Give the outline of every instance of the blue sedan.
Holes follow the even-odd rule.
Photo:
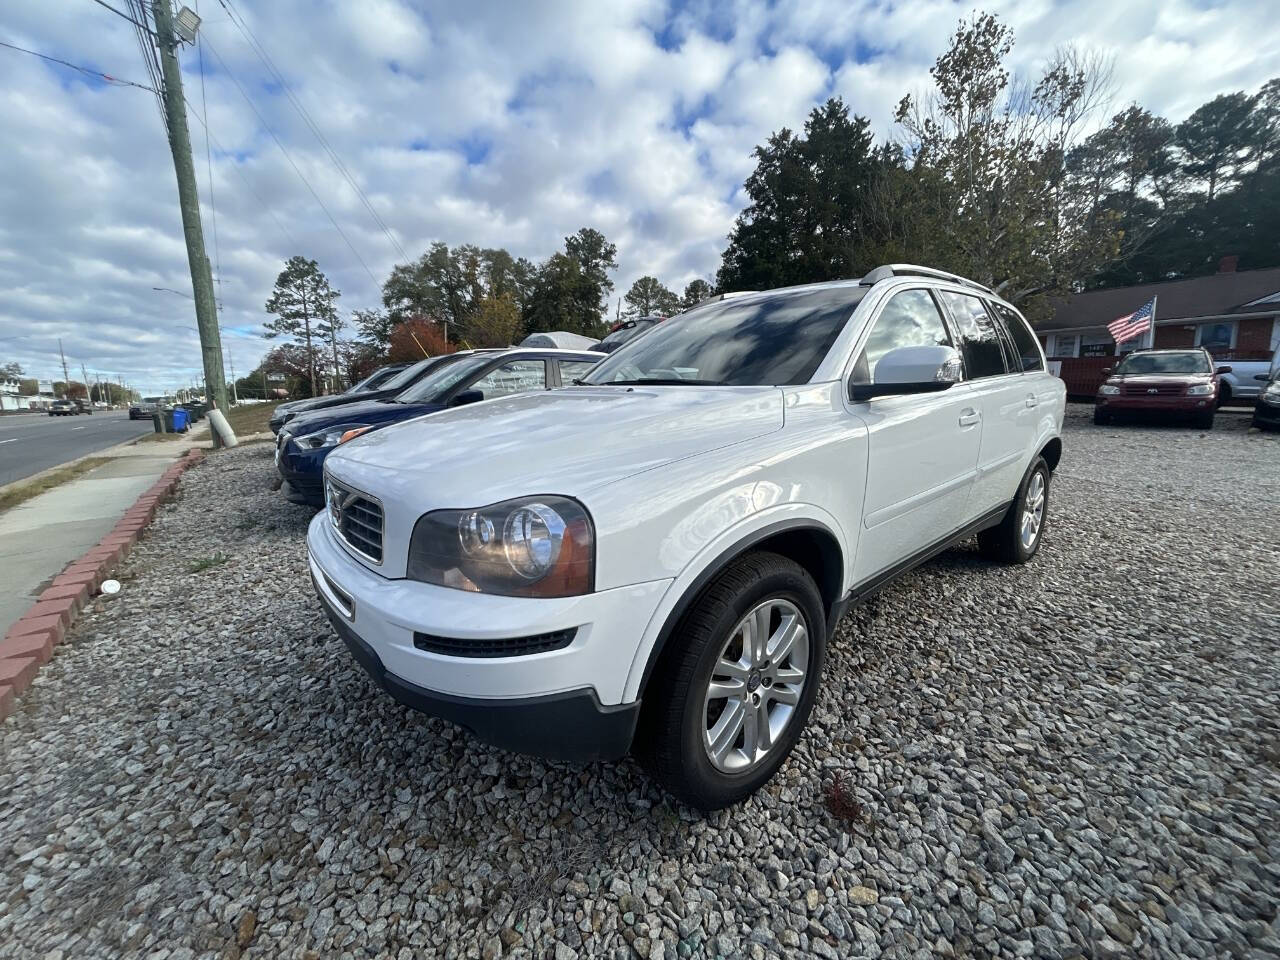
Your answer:
[[[393,398],[346,404],[332,409],[300,414],[282,428],[276,439],[276,465],[282,479],[282,490],[290,501],[319,508],[323,506],[322,470],[325,457],[345,439],[371,430],[454,407],[513,394],[548,389],[567,384],[584,375],[604,355],[587,351],[518,348],[504,351],[457,354],[441,359],[424,377]]]

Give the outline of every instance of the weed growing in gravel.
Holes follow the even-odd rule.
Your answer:
[[[226,562],[230,557],[220,551],[217,551],[212,555],[195,559],[188,568],[188,573],[193,574],[198,573],[210,568]]]
[[[870,817],[860,802],[855,798],[852,788],[844,777],[838,775],[823,791],[824,800],[828,810],[841,822],[851,825],[863,825],[870,822]]]

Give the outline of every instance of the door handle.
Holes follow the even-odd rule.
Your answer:
[[[1026,399],[1026,406],[1029,408],[1034,408],[1038,406],[1038,398],[1034,395],[1028,395]]]
[[[974,425],[980,422],[981,416],[979,412],[971,409],[963,412],[959,418],[959,426],[966,427]]]

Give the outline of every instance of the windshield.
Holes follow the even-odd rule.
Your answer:
[[[658,325],[597,365],[582,381],[589,384],[650,383],[689,383],[709,385],[787,385],[808,382],[867,289],[851,286],[781,291],[774,294],[705,304]]]
[[[415,378],[442,360],[444,356],[438,356],[425,359],[417,362],[400,371],[382,384],[379,390],[394,390],[401,389],[413,382]]]
[[[1160,374],[1199,374],[1212,372],[1205,354],[1199,351],[1188,351],[1172,353],[1138,353],[1129,355],[1115,368],[1118,375]]]
[[[346,392],[351,394],[370,391],[391,380],[399,372],[395,369],[382,368],[375,371],[367,377],[350,387]]]
[[[416,383],[395,397],[395,401],[401,403],[417,403],[432,402],[470,375],[481,368],[492,359],[492,355],[482,354],[448,358]]]

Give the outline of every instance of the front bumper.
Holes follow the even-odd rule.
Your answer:
[[[1095,402],[1098,409],[1116,412],[1187,414],[1197,413],[1216,408],[1217,400],[1216,396],[1158,396],[1124,395],[1110,396],[1098,395]]]
[[[276,468],[283,481],[282,492],[291,502],[320,508],[324,506],[323,485],[323,461],[333,447],[310,451],[297,451],[288,439],[281,442],[277,436]]]
[[[313,519],[307,538],[312,579],[329,617],[355,657],[383,688],[409,706],[462,725],[496,746],[554,759],[598,759],[622,756],[630,746],[640,702],[623,702],[624,690],[636,648],[671,581],[659,580],[569,598],[535,599],[483,595],[414,581],[384,578],[350,556],[338,542],[325,513]],[[458,657],[425,651],[414,645],[415,633],[480,641],[528,636],[575,628],[574,640],[560,649],[518,656]]]
[[[1280,427],[1280,402],[1272,403],[1261,397],[1255,401],[1253,420],[1254,424]]]

